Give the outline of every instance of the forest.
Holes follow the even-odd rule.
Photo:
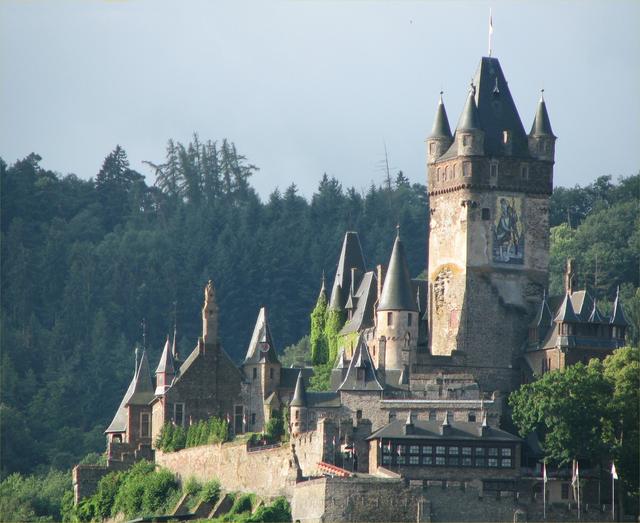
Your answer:
[[[87,454],[104,450],[104,429],[113,415],[134,369],[134,347],[144,344],[154,365],[167,335],[177,328],[179,352],[190,353],[199,333],[203,287],[209,278],[215,283],[220,310],[220,331],[224,349],[240,363],[260,306],[267,306],[274,341],[281,352],[287,347],[287,361],[305,361],[298,353],[308,346],[309,316],[317,297],[323,272],[332,281],[344,231],[358,230],[369,268],[389,260],[396,224],[400,224],[413,277],[425,271],[428,203],[425,184],[410,184],[401,170],[362,192],[320,172],[317,189],[309,200],[300,195],[295,185],[273,191],[263,202],[250,183],[261,172],[229,140],[201,141],[197,135],[187,144],[168,141],[165,158],[146,162],[153,184],[129,165],[125,150],[117,145],[91,180],[45,170],[37,153],[9,165],[0,158],[1,198],[1,353],[2,479],[15,472],[46,474],[51,470],[67,470]],[[586,186],[556,188],[551,200],[551,293],[560,293],[566,257],[576,258],[579,286],[588,286],[604,306],[620,290],[631,327],[628,342],[638,345],[640,318],[639,268],[640,264],[640,174],[624,176],[602,176]]]

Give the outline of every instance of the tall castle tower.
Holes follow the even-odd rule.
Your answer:
[[[517,377],[517,361],[535,305],[539,303],[548,280],[549,242],[548,207],[552,190],[555,141],[543,97],[539,103],[531,132],[526,134],[498,60],[491,57],[482,57],[456,129],[452,136],[442,98],[438,105],[434,127],[427,141],[428,186],[430,205],[428,279],[429,283],[429,343],[431,355],[459,356],[465,365],[483,369],[484,381],[495,389],[508,390]]]

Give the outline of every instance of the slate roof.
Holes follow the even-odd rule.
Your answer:
[[[568,292],[565,296],[563,301],[558,310],[554,319],[555,322],[575,323],[579,323],[580,319],[575,313],[573,308],[572,301]]]
[[[343,295],[342,288],[339,284],[333,288],[329,305],[329,309],[341,311],[344,305],[343,300]]]
[[[156,369],[155,374],[164,373],[168,373],[172,374],[175,373],[175,366],[174,366],[172,350],[170,343],[169,337],[168,335],[159,361],[158,367]]]
[[[480,423],[449,421],[449,428],[445,434],[441,434],[442,422],[435,420],[412,420],[412,429],[408,435],[406,431],[406,422],[402,420],[395,420],[374,432],[367,440],[383,439],[405,439],[450,440],[486,441],[505,442],[522,442],[520,438],[503,430],[492,427],[486,427],[482,433]]]
[[[306,384],[310,378],[314,372],[312,367],[306,367],[302,369],[296,368],[289,368],[283,367],[280,371],[280,388],[293,390],[296,386],[297,378],[301,371]]]
[[[593,299],[589,293],[585,290],[571,292],[570,296],[573,308],[575,313],[581,321],[587,321],[593,310]]]
[[[334,391],[328,392],[306,392],[306,403],[309,408],[322,408],[341,407],[341,402],[339,394]]]
[[[546,107],[546,104],[542,95],[541,95],[530,133],[531,136],[549,136],[554,137],[549,118]]]
[[[262,307],[259,312],[258,316],[245,358],[244,364],[254,364],[263,361],[267,361],[271,363],[278,363],[278,360],[267,319],[266,307]]]
[[[351,268],[357,268],[361,275],[366,271],[364,257],[358,234],[356,231],[347,231],[344,238],[339,259],[335,278],[332,290],[330,302],[332,308],[336,308],[334,303],[339,298],[340,309],[344,308],[346,300],[345,294],[351,287]],[[335,296],[338,285],[340,288],[340,296]]]
[[[387,273],[384,279],[384,282],[378,306],[378,310],[400,310],[417,311],[416,294],[413,290],[405,253],[403,245],[398,234],[395,240],[391,256]]]
[[[628,326],[629,324],[625,316],[619,294],[619,289],[618,287],[615,300],[613,306],[610,322],[612,325],[621,326]]]
[[[294,394],[290,403],[290,407],[302,407],[306,406],[306,393],[304,385],[303,376],[302,371],[300,371],[297,378]]]
[[[127,426],[127,405],[147,405],[150,401],[154,399],[154,393],[146,351],[143,351],[142,357],[134,376],[119,406],[113,419],[104,433],[115,433],[126,432]]]
[[[358,337],[358,342],[344,379],[338,388],[338,390],[368,391],[383,390],[383,386],[378,377],[374,366],[366,343],[362,335]]]
[[[471,88],[457,126],[457,130],[476,130],[481,129],[481,125],[475,99],[475,89]]]
[[[452,138],[452,135],[446,111],[443,101],[441,92],[440,97],[432,130],[429,138]]]
[[[356,302],[353,310],[351,319],[347,321],[340,332],[340,334],[345,334],[353,332],[357,332],[363,329],[374,325],[374,308],[377,290],[376,285],[376,277],[374,271],[368,271],[363,276],[360,281],[358,288],[354,296],[355,300],[349,299]]]
[[[596,323],[605,324],[609,322],[608,318],[604,315],[601,312],[597,306],[596,300],[594,300],[593,305],[592,311],[588,319],[589,323]]]

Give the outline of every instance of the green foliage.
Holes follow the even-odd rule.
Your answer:
[[[212,417],[207,420],[201,420],[192,424],[186,429],[180,426],[176,426],[169,422],[165,423],[156,439],[155,447],[165,452],[172,452],[191,447],[213,443],[222,443],[229,440],[229,427],[227,421],[216,417]]]
[[[567,463],[575,458],[588,458],[595,461],[615,459],[626,491],[637,496],[638,492],[639,429],[640,425],[638,406],[640,402],[640,349],[627,347],[616,350],[602,362],[594,358],[586,366],[580,363],[558,371],[549,372],[533,383],[524,385],[509,396],[509,403],[513,410],[512,418],[523,438],[535,430],[542,438],[546,458],[559,463]]]
[[[326,293],[322,292],[319,296],[315,306],[310,317],[311,322],[310,331],[311,359],[314,365],[326,363],[329,359],[329,352],[327,336],[325,330],[325,325],[327,313],[327,300]]]
[[[310,337],[307,335],[300,339],[297,343],[287,346],[279,357],[281,363],[283,367],[288,367],[303,368],[311,365],[311,354]]]
[[[309,383],[309,391],[325,391],[329,390],[330,386],[330,381],[331,373],[333,366],[332,362],[327,364],[315,366],[314,369],[314,373],[311,377]]]
[[[339,338],[338,334],[342,328],[345,322],[344,313],[341,311],[333,309],[328,309],[327,314],[325,328],[325,335],[328,346],[328,357],[327,364],[334,366],[338,353],[338,344]]]
[[[278,523],[289,522],[292,520],[291,513],[291,508],[285,497],[278,497],[270,504],[259,507],[247,520],[248,523]]]
[[[221,487],[219,481],[214,479],[209,481],[204,484],[200,492],[199,496],[199,500],[203,502],[207,502],[212,504],[216,503],[220,496],[221,491]]]
[[[51,470],[45,474],[26,476],[16,473],[12,474],[0,482],[0,521],[60,521],[62,517],[61,512],[63,495],[71,488],[71,475],[67,472],[63,472]]]
[[[277,411],[273,411],[271,417],[267,423],[265,429],[265,434],[269,441],[279,441],[284,434],[284,422],[283,417],[281,412],[276,410]]]
[[[231,515],[236,515],[251,511],[256,498],[254,494],[242,494],[237,497],[232,506],[228,514]]]

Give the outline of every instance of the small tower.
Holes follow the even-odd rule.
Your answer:
[[[417,345],[419,323],[418,318],[418,309],[413,291],[404,249],[399,233],[399,228],[394,244],[388,268],[377,309],[377,335],[386,337],[384,368],[388,370],[392,369],[401,370],[410,363],[409,351]]]
[[[617,289],[616,296],[613,306],[610,322],[612,329],[612,337],[621,341],[620,345],[624,344],[626,329],[629,324],[625,316],[620,298],[619,286]]]
[[[457,155],[461,157],[464,156],[480,156],[484,154],[484,132],[482,129],[475,98],[475,87],[472,83],[468,97],[457,127],[455,139],[457,143]]]
[[[300,370],[297,380],[293,397],[290,404],[290,416],[291,432],[294,437],[307,430],[307,416],[306,393],[302,374],[302,370]]]
[[[444,105],[441,90],[439,101],[433,126],[431,133],[427,139],[427,163],[432,163],[449,149],[453,140],[446,111]]]
[[[171,385],[175,374],[175,369],[173,356],[171,348],[169,336],[167,334],[167,338],[160,359],[158,366],[155,372],[156,376],[156,385],[155,394],[156,396],[164,394]]]
[[[204,302],[202,310],[202,317],[203,323],[202,338],[205,345],[213,344],[217,344],[218,340],[218,306],[215,299],[215,291],[213,282],[209,279],[204,291]]]
[[[543,94],[545,90],[542,90],[536,113],[531,130],[528,137],[529,149],[531,156],[539,160],[553,163],[555,155],[555,144],[556,138],[553,134]]]

